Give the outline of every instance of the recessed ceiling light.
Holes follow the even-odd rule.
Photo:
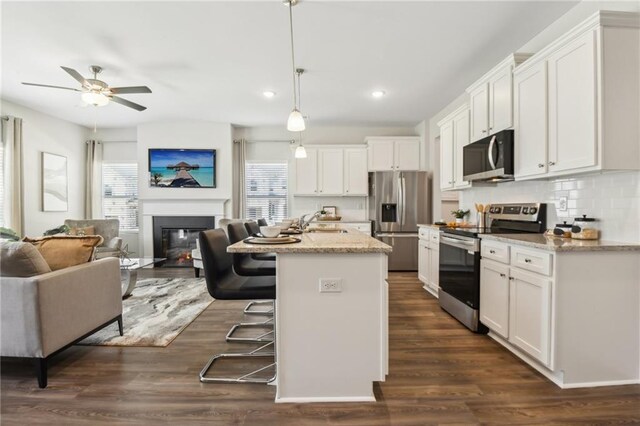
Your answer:
[[[273,91],[264,91],[263,94],[266,98],[272,98],[277,94]]]
[[[385,96],[386,93],[385,92],[381,90],[376,90],[378,91],[374,91],[370,94],[375,98],[380,98],[384,96]]]

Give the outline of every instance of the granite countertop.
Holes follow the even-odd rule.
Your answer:
[[[340,233],[324,232],[312,233],[306,232],[300,235],[293,235],[293,237],[300,238],[302,242],[289,244],[248,244],[241,241],[228,247],[227,251],[231,253],[391,253],[392,247],[359,231],[346,228],[347,233]]]
[[[356,223],[369,223],[373,221],[369,220],[350,220],[330,221],[323,221],[315,220],[309,223],[309,225],[315,225],[320,224],[324,225],[327,224]]]
[[[446,225],[425,224],[417,224],[418,227],[427,227],[437,229],[441,229],[446,228]]]
[[[489,235],[480,235],[481,239],[491,240],[515,244],[545,250],[559,252],[576,252],[599,251],[640,251],[640,244],[634,243],[613,242],[604,240],[584,240],[547,236],[540,234],[491,234]]]

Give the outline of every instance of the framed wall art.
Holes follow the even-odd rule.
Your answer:
[[[42,152],[41,162],[42,166],[42,207],[44,212],[64,211],[68,211],[68,188],[67,165],[67,157],[50,153]]]

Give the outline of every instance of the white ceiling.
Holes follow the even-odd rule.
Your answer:
[[[284,124],[292,105],[292,90],[287,8],[278,0],[251,2],[14,2],[2,2],[2,98],[85,126],[126,127],[152,121],[205,120],[248,126]],[[574,6],[576,2],[513,1],[509,2],[343,2],[303,0],[293,9],[297,65],[308,70],[302,78],[302,111],[310,117],[310,123],[340,125],[414,125],[431,116],[464,91],[465,87]],[[22,81],[74,87],[75,82],[59,66],[73,67],[87,77],[90,63],[105,67],[101,78],[112,86],[148,85],[154,93],[122,96],[149,108],[141,113],[114,103],[102,108],[82,107],[77,92],[22,86]],[[378,88],[388,93],[383,99],[372,99],[370,92]],[[278,94],[272,99],[263,98],[262,91],[271,89]]]

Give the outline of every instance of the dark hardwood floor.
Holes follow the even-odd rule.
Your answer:
[[[640,385],[568,390],[561,390],[486,336],[473,335],[440,309],[436,300],[423,291],[415,273],[391,273],[390,278],[390,371],[386,382],[375,385],[376,403],[318,404],[274,404],[274,386],[247,384],[201,384],[198,380],[198,372],[213,353],[241,349],[247,346],[224,343],[224,335],[231,325],[238,320],[244,303],[216,301],[166,348],[123,348],[75,346],[51,361],[48,389],[39,390],[30,363],[17,360],[3,360],[1,374],[1,424],[6,425],[46,424],[55,425],[96,424],[217,424],[284,425],[334,424],[355,425],[498,424],[597,424],[640,423]],[[155,276],[191,276],[192,270],[157,269],[141,271],[140,278]]]

